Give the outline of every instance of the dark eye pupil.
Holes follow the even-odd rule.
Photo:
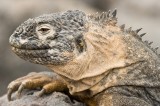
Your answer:
[[[45,32],[49,30],[48,28],[41,28],[39,31]]]

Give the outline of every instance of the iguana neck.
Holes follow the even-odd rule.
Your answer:
[[[105,71],[102,66],[106,63],[104,63],[105,58],[102,56],[101,56],[99,52],[95,52],[94,47],[90,44],[91,43],[87,41],[86,44],[87,42],[87,48],[86,52],[85,52],[77,57],[72,61],[69,62],[63,66],[51,66],[53,65],[47,66],[50,68],[55,72],[72,80],[77,80],[75,81],[90,77],[97,76],[98,73],[99,75],[99,71],[96,70],[104,70],[105,73]]]
[[[125,56],[128,56],[124,53],[126,53],[126,49],[124,44],[123,43],[122,39],[116,36],[112,40],[117,39],[117,42],[113,42],[117,46],[122,45],[119,47],[111,47],[112,45],[112,43],[110,43],[111,45],[107,45],[107,42],[105,38],[105,33],[102,34],[97,36],[93,29],[84,35],[85,43],[86,41],[87,48],[86,52],[77,57],[72,61],[63,66],[49,66],[52,70],[62,76],[67,82],[70,89],[71,87],[70,91],[73,95],[73,93],[82,91],[87,89],[99,82],[108,72],[114,68],[124,67],[132,62],[133,61],[128,61]],[[100,42],[95,42],[98,41],[102,41],[102,40],[106,41],[106,43]],[[110,49],[105,49],[108,47]],[[82,87],[77,87],[80,85]]]

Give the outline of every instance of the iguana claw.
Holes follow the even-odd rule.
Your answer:
[[[42,72],[43,73],[34,73],[33,75],[33,73],[23,77],[11,82],[8,86],[8,91],[7,96],[9,101],[13,100],[12,99],[12,94],[17,91],[17,98],[20,98],[21,96],[22,91],[25,89],[31,89],[42,88],[42,90],[38,92],[38,96],[41,96],[46,93],[50,93],[54,91],[62,91],[66,89],[67,88],[66,84],[62,81],[58,79],[58,78],[55,74],[47,72],[46,73]]]

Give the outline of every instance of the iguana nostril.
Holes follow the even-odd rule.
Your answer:
[[[23,32],[23,28],[22,27],[18,27],[15,31],[16,36],[17,35],[19,35]]]

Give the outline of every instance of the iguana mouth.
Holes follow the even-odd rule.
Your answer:
[[[24,47],[20,48],[22,47],[11,46],[12,50],[18,50],[16,51],[21,50],[26,51],[24,50],[29,51],[35,51],[48,50],[53,49],[50,47],[46,48],[40,47],[36,49],[37,48],[22,48]]]
[[[15,42],[10,42],[10,45],[14,48],[22,50],[44,50],[51,49],[51,47],[47,44],[38,43],[40,42],[38,41],[34,42],[34,41],[27,43],[23,43],[23,44],[16,40]]]
[[[17,55],[21,58],[25,60],[29,61],[33,63],[45,65],[43,64],[54,64],[58,65],[60,64],[64,64],[69,60],[72,58],[69,56],[67,56],[63,55],[63,52],[61,52],[56,49],[36,49],[38,50],[34,49],[23,49],[15,47],[12,46],[12,49],[15,53]],[[53,52],[51,55],[50,51],[54,51]]]
[[[50,56],[48,53],[49,50],[52,50],[50,49],[24,49],[22,48],[12,47],[12,49],[17,55],[21,57],[34,58],[45,58]]]

